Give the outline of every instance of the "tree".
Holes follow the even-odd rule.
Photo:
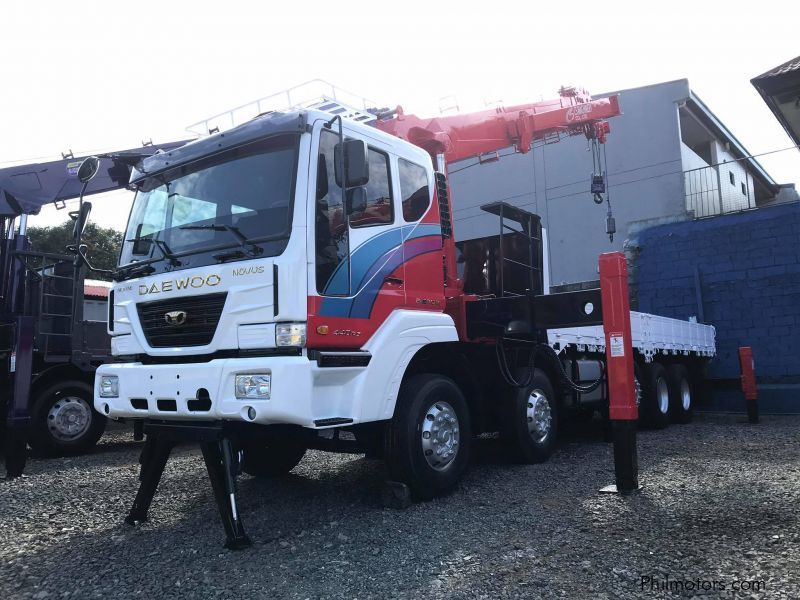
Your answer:
[[[87,256],[92,265],[101,269],[112,270],[116,266],[124,234],[114,229],[101,227],[89,222],[84,231],[81,242],[87,245]],[[66,246],[74,243],[72,221],[67,221],[59,225],[44,227],[29,227],[28,233],[33,251],[61,254],[67,253]],[[88,272],[87,277],[102,279],[109,279],[106,275]]]

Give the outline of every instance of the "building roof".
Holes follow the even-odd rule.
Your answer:
[[[750,80],[752,84],[796,145],[800,146],[800,55]]]
[[[774,190],[777,188],[777,184],[773,178],[769,175],[763,167],[734,135],[718,118],[699,97],[695,92],[691,91],[687,100],[687,104],[693,108],[695,113],[702,117],[706,123],[719,137],[721,141],[727,142],[730,147],[731,152],[750,166],[753,175],[761,179],[763,183]]]
[[[800,55],[762,74],[757,76],[750,81],[754,83],[757,80],[762,80],[774,77],[796,71],[800,71]]]
[[[86,279],[84,281],[84,295],[86,298],[99,299],[103,299],[108,298],[110,289],[112,285],[111,282],[98,280]]]
[[[730,147],[732,153],[748,165],[753,176],[758,178],[764,185],[773,190],[777,189],[777,184],[774,180],[744,146],[699,97],[696,93],[691,90],[688,79],[684,78],[642,86],[598,94],[599,97],[605,97],[610,95],[636,91],[644,89],[679,84],[683,86],[687,95],[683,100],[689,105],[693,112],[714,135],[723,143],[727,142]]]

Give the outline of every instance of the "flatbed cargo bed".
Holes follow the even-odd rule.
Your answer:
[[[656,354],[691,355],[702,357],[713,357],[716,353],[714,326],[639,312],[631,311],[632,345],[649,363]],[[558,351],[569,346],[575,346],[579,351],[598,352],[605,352],[605,337],[602,325],[548,329],[548,343]]]

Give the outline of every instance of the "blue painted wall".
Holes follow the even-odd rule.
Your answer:
[[[716,327],[718,356],[710,365],[709,377],[719,379],[739,378],[738,346],[753,346],[761,398],[776,411],[800,411],[800,204],[792,203],[743,213],[654,227],[639,233],[638,254],[634,257],[639,310],[682,319],[699,314],[694,273],[698,267],[705,321]],[[740,402],[736,394],[716,398],[717,408],[735,408],[730,402]]]

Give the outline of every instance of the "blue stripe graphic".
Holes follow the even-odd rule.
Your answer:
[[[354,287],[357,291],[355,295],[347,297],[323,297],[320,309],[320,316],[367,318],[385,278],[404,262],[402,244],[411,240],[427,236],[441,236],[441,227],[437,224],[411,224],[383,232],[367,240],[352,251],[350,260]],[[325,288],[325,294],[343,294],[348,292],[347,271],[343,261],[337,268]]]

